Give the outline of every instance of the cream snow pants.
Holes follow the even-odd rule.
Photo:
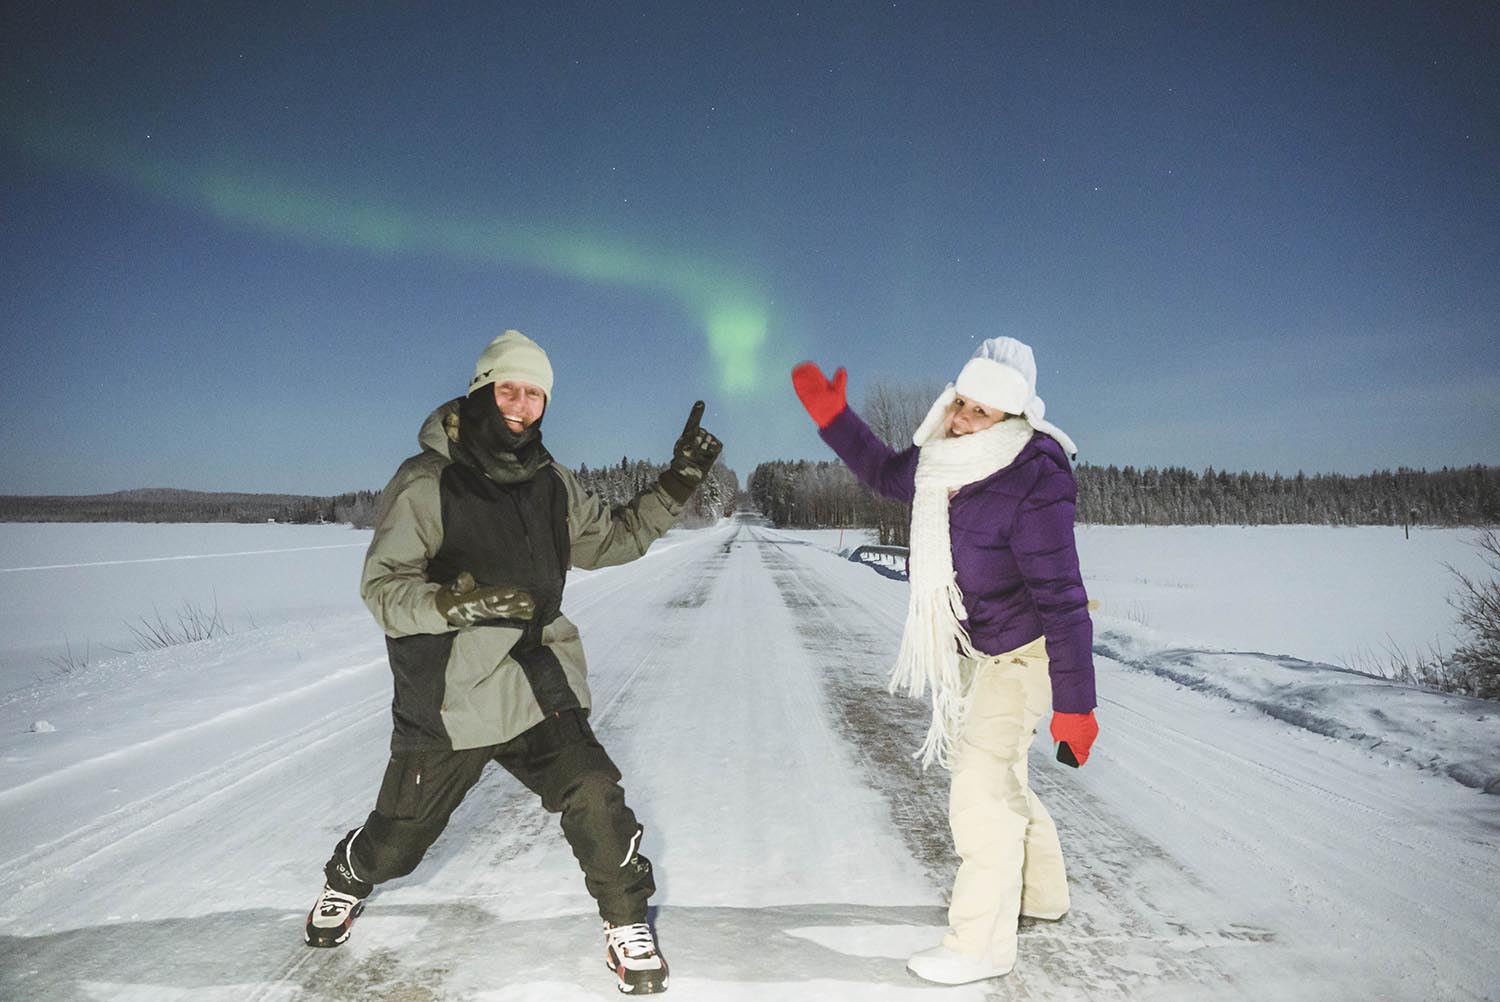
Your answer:
[[[954,885],[949,912],[950,931],[942,945],[960,953],[986,956],[997,967],[1011,968],[1016,958],[1019,915],[1056,920],[1068,910],[1070,903],[1063,858],[1056,828],[1048,813],[1028,785],[1027,755],[1037,726],[1050,709],[1051,694],[1044,637],[1020,648],[980,661],[964,660],[965,681],[972,677],[972,701],[960,734],[951,774],[949,815],[955,846],[961,861]]]

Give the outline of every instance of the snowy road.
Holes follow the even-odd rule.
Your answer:
[[[37,710],[74,739],[0,761],[0,1000],[554,1000],[614,998],[595,915],[557,826],[508,775],[491,770],[414,876],[380,889],[345,948],[313,952],[299,936],[330,845],[368,810],[384,764],[390,688],[381,639],[365,615],[349,615],[144,656]],[[905,607],[905,587],[788,534],[745,520],[713,530],[674,534],[635,564],[573,576],[566,601],[591,658],[596,728],[621,769],[659,875],[655,920],[673,971],[670,998],[893,1000],[939,997],[903,971],[902,957],[938,939],[953,861],[946,833],[944,773],[919,773],[909,756],[927,722],[924,706],[884,693]],[[1024,928],[1019,968],[1003,981],[948,990],[943,999],[1500,999],[1500,954],[1493,911],[1500,880],[1498,799],[1100,658],[1101,739],[1087,768],[1076,772],[1034,755],[1033,780],[1057,819],[1070,860],[1074,910],[1062,923]]]

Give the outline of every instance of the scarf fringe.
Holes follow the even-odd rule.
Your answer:
[[[912,757],[920,759],[924,770],[934,762],[949,767],[953,745],[971,701],[961,675],[960,656],[979,659],[985,656],[975,650],[960,620],[963,610],[961,591],[954,582],[925,596],[912,592],[901,645],[887,689],[893,695],[903,688],[907,697],[920,698],[925,695],[928,684],[932,686],[932,721],[922,745]]]

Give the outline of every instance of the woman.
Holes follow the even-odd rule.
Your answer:
[[[936,401],[913,437],[914,446],[898,454],[875,436],[846,403],[843,368],[829,381],[813,362],[793,369],[794,388],[826,441],[860,479],[876,491],[912,504],[909,609],[891,688],[919,697],[932,686],[933,720],[920,754],[924,767],[935,760],[951,769],[950,822],[960,863],[949,908],[950,929],[940,946],[912,955],[907,968],[925,980],[954,985],[1007,974],[1016,962],[1018,918],[1060,919],[1070,906],[1065,871],[1055,825],[1027,783],[1027,755],[1036,725],[1052,706],[1051,732],[1061,761],[1082,766],[1097,734],[1091,624],[1073,536],[1076,489],[1068,458],[1077,452],[1067,435],[1044,420],[1044,403],[1035,393],[1036,369],[1031,348],[1012,338],[988,339]]]

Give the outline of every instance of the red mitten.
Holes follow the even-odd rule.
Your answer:
[[[1059,745],[1057,752],[1058,760],[1076,767],[1082,766],[1088,759],[1091,746],[1100,731],[1092,710],[1086,714],[1054,712],[1050,728],[1051,736]]]
[[[833,382],[828,381],[816,363],[805,362],[792,369],[792,381],[796,392],[803,405],[820,429],[827,427],[847,407],[845,392],[847,373],[844,368],[839,368],[834,375]]]

